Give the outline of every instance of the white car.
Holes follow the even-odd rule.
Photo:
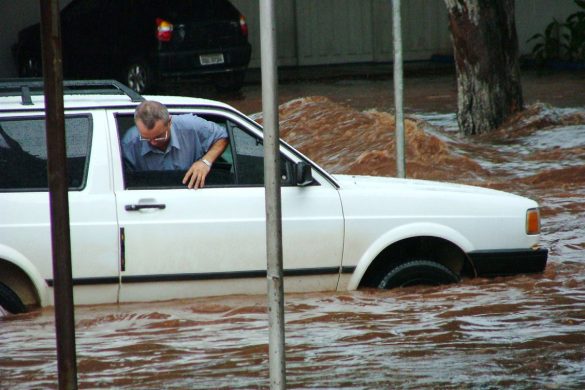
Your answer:
[[[171,114],[193,113],[226,127],[231,145],[214,165],[203,189],[190,191],[181,182],[184,172],[148,172],[133,174],[124,171],[120,150],[120,138],[133,124],[133,112],[141,97],[118,83],[76,82],[66,86],[65,109],[74,303],[87,304],[163,300],[202,296],[263,293],[266,288],[265,205],[263,181],[263,131],[259,125],[228,105],[213,101],[181,97],[146,97],[166,104]],[[540,217],[537,202],[522,197],[494,190],[454,184],[376,177],[331,175],[283,141],[280,146],[282,165],[282,201],[285,292],[351,290],[367,287],[388,288],[422,283],[433,284],[455,282],[464,277],[541,272],[547,264],[547,250],[539,246]],[[24,81],[0,84],[0,305],[12,313],[53,304],[53,287],[49,203],[47,185],[44,99],[37,83]]]

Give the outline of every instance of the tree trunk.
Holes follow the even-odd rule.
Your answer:
[[[461,132],[466,135],[482,134],[496,129],[507,117],[523,108],[523,101],[520,77],[518,41],[514,15],[515,9],[514,0],[445,0],[449,14],[449,21],[456,65],[458,94],[458,121]]]

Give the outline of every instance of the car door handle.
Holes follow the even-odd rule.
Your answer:
[[[125,210],[128,211],[138,211],[142,209],[161,209],[161,210],[166,208],[166,204],[131,204],[125,206]]]

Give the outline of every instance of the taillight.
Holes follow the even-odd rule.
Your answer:
[[[244,16],[242,15],[240,15],[240,22],[239,20],[241,33],[244,37],[246,37],[248,36],[248,27]]]
[[[161,18],[157,18],[156,20],[157,32],[156,31],[157,40],[161,42],[167,42],[171,41],[172,37],[173,29],[173,24]]]

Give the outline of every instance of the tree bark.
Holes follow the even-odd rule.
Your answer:
[[[518,41],[515,24],[515,0],[445,0],[449,14],[449,24],[451,32],[457,76],[458,98],[458,120],[460,131],[466,135],[482,134],[496,129],[507,117],[523,108],[523,101],[520,77]]]

